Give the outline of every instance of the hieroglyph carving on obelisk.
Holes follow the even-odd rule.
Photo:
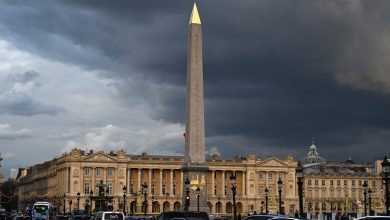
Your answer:
[[[185,149],[185,162],[188,164],[196,164],[205,162],[205,139],[204,116],[204,100],[203,77],[202,45],[202,38],[201,23],[196,4],[194,4],[188,28],[188,46],[187,69],[187,91],[186,118]]]

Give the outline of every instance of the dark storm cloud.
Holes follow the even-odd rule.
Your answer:
[[[210,144],[233,153],[239,153],[227,143],[215,141],[215,137],[240,137],[248,147],[260,152],[263,146],[293,149],[301,157],[314,135],[317,139],[321,152],[336,159],[346,158],[336,150],[341,147],[355,152],[353,156],[363,159],[360,148],[369,148],[378,155],[387,153],[384,147],[390,144],[386,136],[390,128],[389,102],[390,80],[388,73],[390,49],[389,44],[390,1],[230,1],[198,1],[203,26],[206,111],[206,132]],[[93,1],[66,1],[62,2],[42,1],[0,3],[8,7],[1,7],[0,26],[6,38],[22,48],[62,62],[69,62],[88,69],[106,69],[111,73],[105,77],[126,79],[131,76],[146,85],[150,82],[164,86],[159,87],[145,86],[145,94],[154,93],[151,105],[151,114],[155,119],[184,123],[187,25],[192,5],[192,1],[174,1]],[[133,91],[120,87],[123,97],[128,97]]]

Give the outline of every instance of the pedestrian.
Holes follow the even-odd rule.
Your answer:
[[[237,220],[241,220],[241,214],[239,213],[237,217]]]
[[[296,209],[295,216],[295,218],[299,218],[299,213]]]

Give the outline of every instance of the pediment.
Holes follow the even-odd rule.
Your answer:
[[[270,158],[265,159],[267,160],[260,161],[259,165],[262,166],[279,167],[285,167],[289,165],[284,162],[274,157],[270,157]]]
[[[103,152],[98,152],[94,154],[89,156],[84,159],[86,161],[98,161],[96,162],[105,161],[117,161],[117,159],[111,156],[106,154]]]

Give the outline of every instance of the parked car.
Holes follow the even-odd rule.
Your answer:
[[[208,216],[207,212],[197,212],[191,211],[185,212],[175,211],[172,211],[168,212],[164,212],[160,214],[157,218],[157,220],[173,220],[171,219],[178,220],[209,220],[209,216]]]
[[[366,217],[361,217],[356,220],[390,220],[390,216],[364,216]]]
[[[288,218],[289,217],[285,215],[273,214],[256,214],[249,216],[243,219],[246,220],[266,220],[275,218],[280,217]]]
[[[123,212],[105,211],[100,211],[96,213],[93,219],[96,220],[124,220],[125,218]]]

